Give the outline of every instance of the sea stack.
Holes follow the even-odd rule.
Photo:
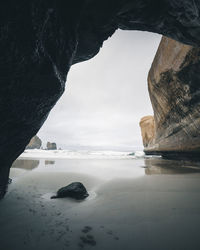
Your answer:
[[[146,154],[160,154],[166,157],[175,157],[179,156],[184,157],[200,157],[200,102],[199,103],[200,97],[200,48],[187,45],[185,45],[169,38],[163,37],[160,44],[148,75],[148,86],[150,97],[154,112],[154,117],[143,117],[140,123],[143,139],[144,149]]]
[[[46,149],[49,150],[57,150],[57,146],[55,142],[50,143],[52,142],[47,142]]]
[[[40,138],[36,135],[30,140],[30,141],[28,145],[27,144],[26,149],[40,149],[42,144],[42,142]]]

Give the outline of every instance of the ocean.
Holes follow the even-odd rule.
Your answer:
[[[144,152],[140,150],[141,151],[130,152],[132,151],[105,151],[101,150],[101,151],[80,150],[46,150],[35,149],[31,150],[26,150],[21,154],[20,158],[46,158],[53,159],[51,158],[60,159],[132,159],[144,157]]]

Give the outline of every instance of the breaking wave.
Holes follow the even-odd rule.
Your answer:
[[[20,157],[27,158],[49,158],[60,159],[58,158],[65,159],[133,159],[144,158],[144,152],[142,151],[128,152],[106,151],[93,151],[83,150],[79,151],[71,150],[46,150],[35,149],[31,150],[26,150],[22,153]]]

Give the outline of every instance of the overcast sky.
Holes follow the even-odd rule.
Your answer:
[[[83,147],[90,148],[99,149],[134,150],[134,147],[142,147],[142,143],[139,122],[141,117],[152,114],[152,109],[149,98],[147,87],[147,75],[161,38],[159,35],[146,32],[132,31],[121,31],[119,30],[109,39],[105,42],[99,54],[91,60],[74,65],[69,72],[65,92],[54,108],[51,112],[45,124],[40,130],[38,134],[45,146],[47,141],[56,142],[58,147],[74,149],[79,149]]]

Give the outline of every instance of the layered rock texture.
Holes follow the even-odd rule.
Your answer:
[[[168,157],[175,157],[179,156],[184,157],[200,157],[200,73],[200,48],[187,45],[185,45],[169,38],[163,37],[150,70],[148,78],[148,84],[149,92],[154,112],[155,128],[154,138],[152,138],[152,129],[146,125],[145,121],[142,122],[145,118],[142,119],[141,124],[145,152],[151,154],[161,154]]]
[[[1,121],[0,134],[1,138],[0,151],[1,162],[0,171],[0,198],[5,194],[10,167],[13,161],[22,153],[32,137],[36,134],[46,119],[50,111],[62,94],[65,88],[66,77],[71,65],[91,58],[98,53],[104,41],[118,28],[129,30],[142,30],[156,32],[194,46],[200,46],[200,19],[199,15],[200,1],[182,0],[167,0],[163,1],[157,0],[152,1],[148,0],[58,0],[22,0],[18,1],[10,0],[3,0],[0,4],[0,83],[0,111]]]
[[[29,143],[26,147],[26,149],[40,149],[42,145],[42,142],[40,138],[36,135],[37,136],[35,136],[31,139]]]

